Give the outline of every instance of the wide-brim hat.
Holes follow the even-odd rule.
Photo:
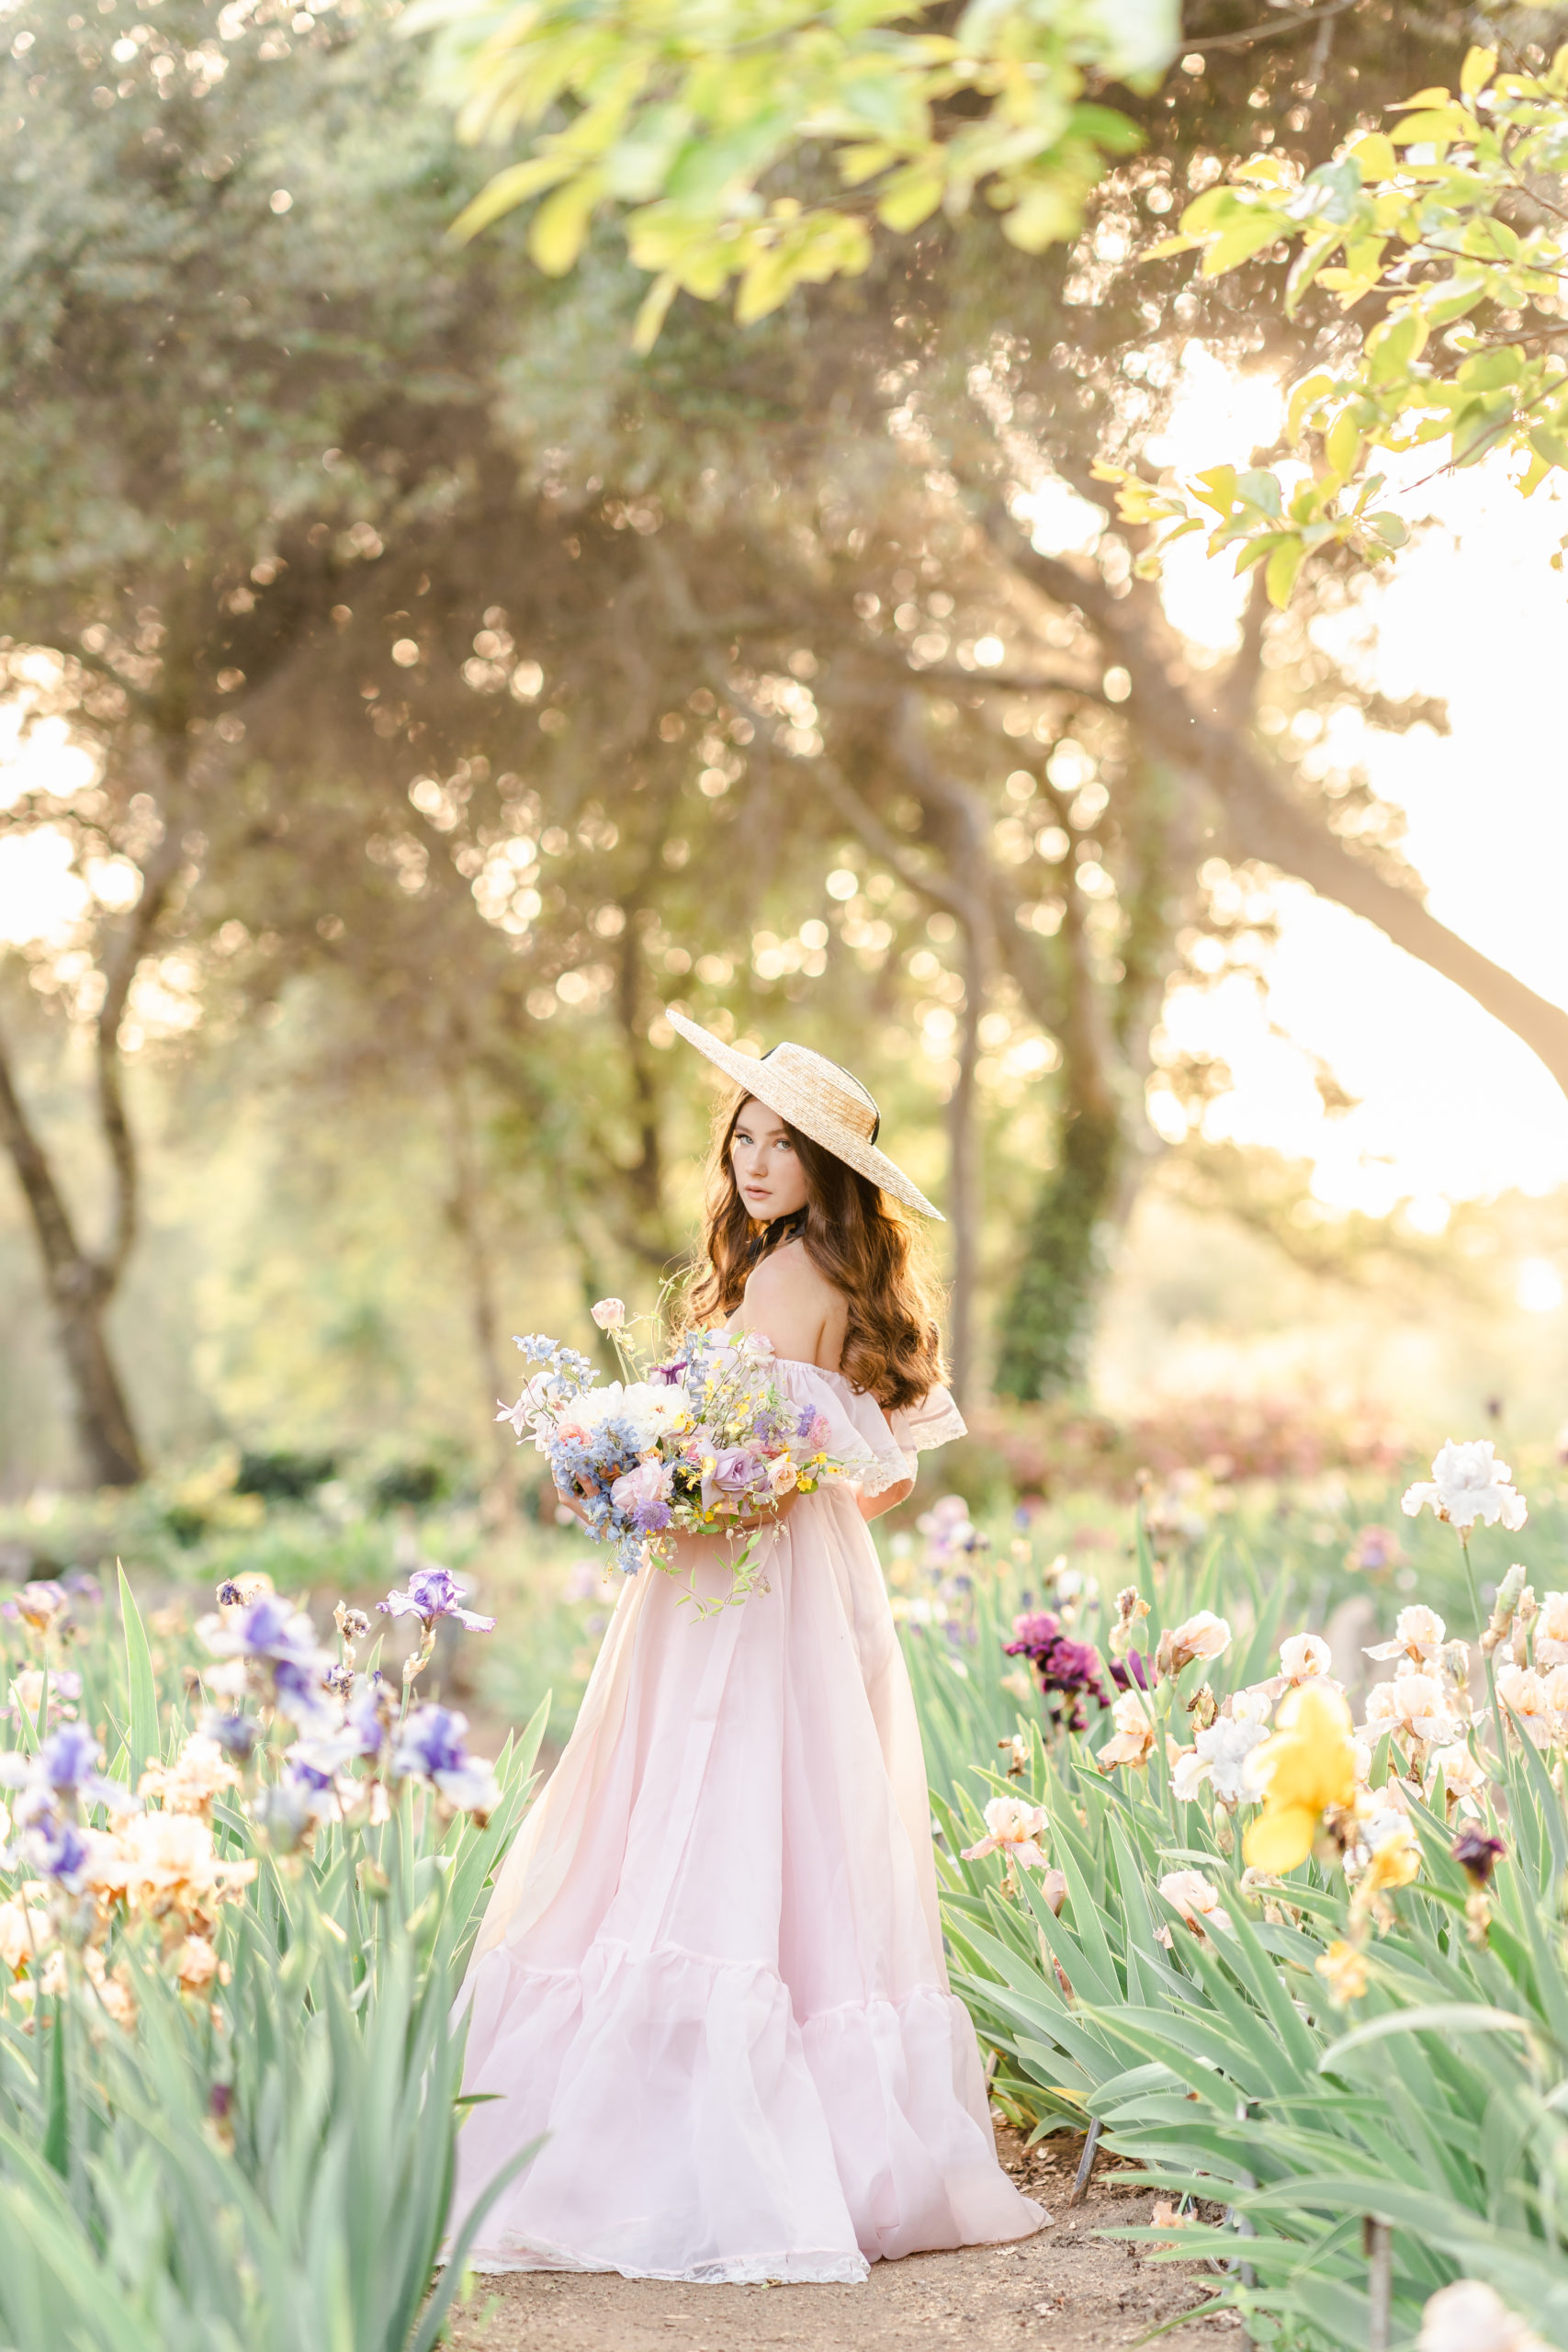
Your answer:
[[[671,1010],[666,1013],[673,1028],[752,1097],[912,1210],[930,1219],[943,1221],[942,1215],[890,1158],[875,1147],[881,1117],[873,1096],[848,1070],[808,1048],[786,1040],[759,1057],[731,1046],[689,1018]]]

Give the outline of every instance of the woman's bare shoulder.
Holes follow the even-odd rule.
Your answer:
[[[840,1323],[844,1306],[840,1293],[814,1266],[799,1240],[785,1243],[760,1262],[748,1278],[739,1318],[743,1328],[766,1334],[781,1357],[809,1363],[817,1361],[819,1342]]]
[[[813,1263],[803,1242],[796,1238],[773,1250],[750,1271],[744,1292],[748,1300],[793,1304],[815,1300],[826,1305],[840,1295]]]

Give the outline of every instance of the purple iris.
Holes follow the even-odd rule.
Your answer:
[[[69,1722],[56,1730],[41,1744],[29,1775],[35,1785],[44,1785],[60,1796],[125,1805],[127,1792],[122,1784],[108,1781],[97,1769],[101,1753],[96,1735],[85,1725]]]
[[[649,1374],[649,1383],[670,1386],[679,1385],[688,1367],[686,1359],[679,1359],[654,1367]]]
[[[404,1722],[390,1760],[390,1778],[421,1778],[433,1785],[444,1804],[469,1813],[481,1825],[501,1802],[502,1792],[491,1763],[469,1754],[464,1745],[468,1719],[460,1713],[430,1702],[412,1712]]]
[[[1038,1611],[1021,1615],[1013,1621],[1014,1640],[1006,1645],[1007,1656],[1027,1656],[1038,1675],[1054,1725],[1078,1733],[1089,1727],[1084,1700],[1092,1697],[1102,1711],[1111,1703],[1101,1679],[1101,1661],[1092,1645],[1074,1641],[1061,1633],[1059,1621],[1051,1611]]]
[[[241,1654],[253,1658],[314,1666],[320,1658],[313,1628],[308,1616],[274,1593],[263,1593],[241,1612],[232,1628],[234,1645]]]
[[[464,1589],[458,1586],[449,1570],[439,1566],[413,1570],[406,1592],[392,1591],[378,1607],[380,1613],[418,1616],[427,1631],[441,1618],[451,1618],[471,1632],[493,1631],[497,1620],[465,1610],[459,1605]]]
[[[344,1715],[344,1733],[353,1735],[357,1744],[355,1752],[363,1756],[376,1756],[383,1745],[390,1726],[392,1713],[392,1687],[378,1673],[371,1676],[362,1689],[350,1698]]]
[[[71,1893],[79,1892],[91,1850],[86,1838],[75,1824],[58,1814],[45,1814],[29,1825],[26,1840],[28,1858],[41,1874],[53,1879]]]
[[[1134,1648],[1128,1652],[1124,1661],[1112,1659],[1110,1669],[1112,1681],[1120,1691],[1125,1692],[1134,1685],[1146,1692],[1154,1687],[1150,1679],[1152,1661]]]
[[[415,1776],[434,1780],[441,1773],[464,1771],[469,1760],[463,1743],[468,1719],[459,1713],[431,1702],[415,1709],[405,1721],[391,1760],[392,1777]]]
[[[314,1657],[306,1664],[286,1657],[275,1662],[273,1675],[274,1703],[281,1712],[299,1723],[314,1722],[321,1717],[326,1703],[320,1659]]]
[[[243,1764],[248,1761],[261,1736],[261,1727],[254,1718],[239,1711],[208,1710],[199,1726],[206,1736],[211,1737],[228,1757]]]

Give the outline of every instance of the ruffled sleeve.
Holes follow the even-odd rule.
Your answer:
[[[773,1367],[783,1389],[795,1404],[814,1406],[828,1427],[822,1448],[843,1466],[839,1480],[872,1496],[908,1477],[910,1467],[883,1410],[873,1397],[856,1391],[841,1374],[789,1359],[777,1358]]]
[[[919,1453],[965,1434],[965,1425],[947,1390],[934,1387],[918,1405],[886,1415],[874,1397],[854,1389],[842,1374],[780,1357],[773,1365],[784,1392],[796,1403],[815,1406],[828,1424],[825,1450],[845,1465],[840,1479],[872,1496],[915,1476]]]
[[[966,1426],[950,1393],[941,1385],[933,1387],[918,1405],[894,1411],[887,1419],[890,1432],[907,1464],[907,1475],[915,1474],[919,1453],[940,1446],[967,1434]]]

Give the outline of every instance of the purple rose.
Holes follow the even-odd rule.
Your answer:
[[[711,1513],[719,1503],[726,1501],[739,1504],[754,1487],[769,1487],[766,1465],[756,1454],[743,1447],[723,1448],[711,1457],[711,1468],[705,1468],[702,1485],[702,1500],[705,1512]]]
[[[645,1462],[615,1479],[610,1489],[611,1506],[642,1533],[659,1532],[672,1524],[668,1500],[671,1476],[667,1466],[655,1460]]]

